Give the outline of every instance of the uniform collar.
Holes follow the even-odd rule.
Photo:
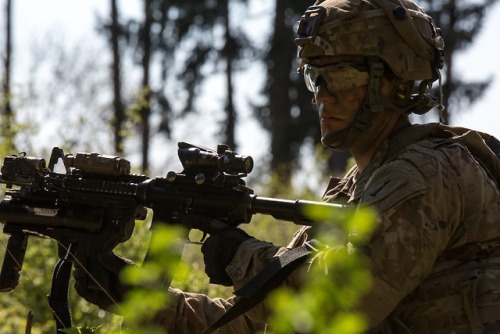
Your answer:
[[[383,163],[387,155],[389,148],[389,141],[385,140],[376,151],[372,159],[363,172],[360,172],[357,166],[355,166],[342,178],[332,177],[323,196],[323,200],[344,203],[358,203],[365,188],[365,187],[373,172],[375,170]]]

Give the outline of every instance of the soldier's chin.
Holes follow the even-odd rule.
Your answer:
[[[352,140],[348,140],[349,128],[327,134],[322,136],[321,141],[324,146],[336,151],[348,151],[352,143]]]

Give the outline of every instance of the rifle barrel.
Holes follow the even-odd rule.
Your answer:
[[[250,203],[250,209],[252,213],[257,213],[270,215],[279,220],[291,221],[296,224],[303,225],[311,225],[315,222],[311,217],[311,213],[317,210],[336,210],[347,207],[345,205],[333,203],[309,201],[307,200],[289,200],[263,197],[253,196]]]

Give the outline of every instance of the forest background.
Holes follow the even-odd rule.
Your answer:
[[[309,3],[297,1],[228,0],[224,1],[204,0],[190,1],[126,0],[46,1],[2,0],[0,47],[2,57],[1,156],[22,151],[45,158],[53,146],[60,146],[67,152],[89,151],[120,155],[132,161],[135,171],[152,176],[163,175],[170,170],[180,171],[176,148],[178,140],[215,148],[219,142],[227,143],[240,153],[253,156],[256,163],[255,171],[249,176],[249,184],[258,192],[287,198],[306,197],[318,198],[329,174],[342,174],[348,164],[346,155],[329,153],[320,147],[317,117],[301,78],[296,73],[294,26]],[[471,127],[500,137],[500,115],[497,104],[500,85],[498,80],[500,47],[497,41],[500,17],[500,8],[495,0],[447,1],[428,0],[419,2],[443,30],[446,46],[446,65],[443,71],[448,124]],[[28,309],[26,296],[14,297],[5,301],[13,310],[3,307],[4,316]],[[438,120],[434,111],[423,117],[413,119],[417,122]],[[39,260],[28,266],[50,268],[51,260]],[[49,271],[33,275],[39,280],[50,277]],[[286,190],[272,188],[273,184],[287,184]],[[97,312],[86,305],[81,312]],[[12,320],[14,328],[25,319]],[[44,302],[41,298],[32,296],[38,304]]]

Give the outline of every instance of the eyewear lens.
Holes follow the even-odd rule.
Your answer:
[[[368,84],[369,78],[368,67],[364,65],[352,63],[342,63],[338,64],[323,66],[314,66],[307,63],[304,67],[304,78],[306,86],[311,92],[316,92],[320,84],[325,83],[331,92],[336,92],[355,87],[360,87]]]

